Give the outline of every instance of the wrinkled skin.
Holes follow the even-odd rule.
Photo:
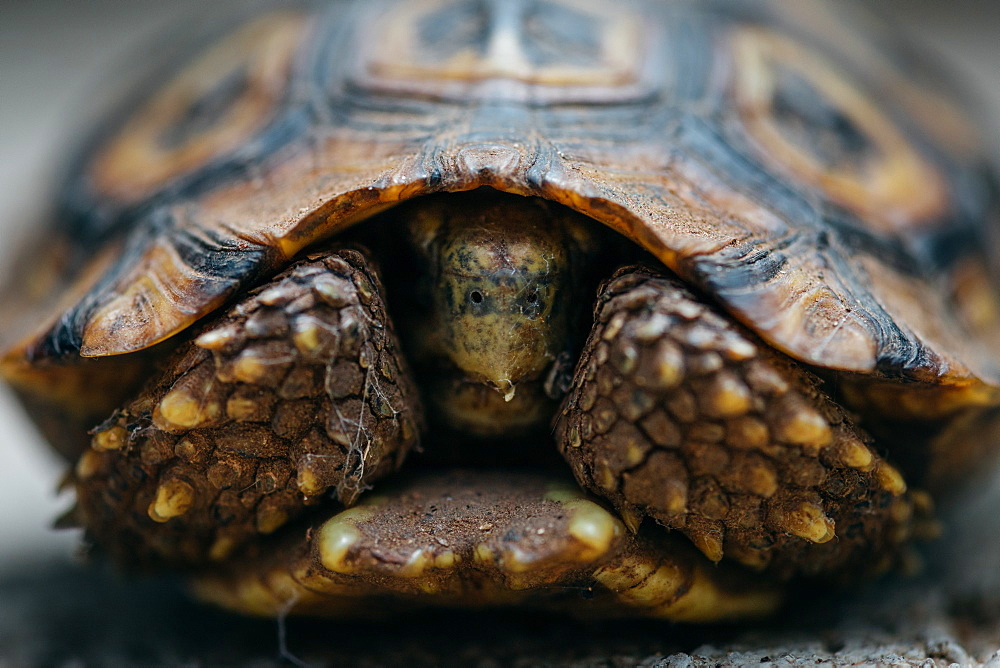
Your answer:
[[[559,393],[547,394],[545,386],[551,375],[559,373],[558,359],[574,354],[581,342],[581,318],[594,287],[587,277],[596,273],[597,237],[586,219],[538,200],[508,199],[477,193],[475,199],[468,197],[414,208],[406,223],[413,249],[419,256],[414,301],[426,308],[403,310],[414,351],[413,361],[422,376],[435,378],[427,393],[429,407],[445,425],[460,432],[484,436],[510,436],[548,425]]]

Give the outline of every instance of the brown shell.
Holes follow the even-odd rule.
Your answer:
[[[409,2],[337,2],[321,13],[284,7],[241,24],[197,54],[146,102],[132,106],[92,142],[63,191],[61,210],[43,252],[30,267],[38,294],[8,294],[3,312],[26,315],[7,331],[4,374],[47,395],[53,368],[69,377],[80,358],[129,354],[168,339],[280,268],[307,247],[402,201],[426,194],[483,188],[552,199],[608,225],[649,250],[678,276],[703,290],[780,351],[819,367],[957,387],[994,403],[1000,386],[1000,240],[996,194],[974,130],[942,83],[914,65],[906,47],[875,23],[847,24],[836,8],[818,3],[743,2],[425,0]]]

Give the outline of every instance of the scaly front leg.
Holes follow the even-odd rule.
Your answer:
[[[914,510],[926,507],[924,494],[907,492],[901,475],[878,454],[840,406],[822,392],[818,378],[708,306],[677,281],[647,270],[634,268],[620,271],[601,291],[596,309],[596,322],[556,422],[557,442],[579,481],[587,489],[607,498],[636,529],[644,516],[682,532],[713,562],[725,557],[784,578],[792,575],[874,570],[899,553],[899,547],[917,525],[912,518]]]
[[[150,565],[169,561],[186,567],[223,559],[257,535],[272,533],[326,496],[335,496],[342,504],[351,505],[365,486],[397,468],[418,437],[422,416],[416,392],[385,309],[381,282],[363,252],[342,249],[310,256],[256,290],[182,346],[144,391],[95,430],[91,447],[78,461],[75,478],[79,501],[78,515],[92,539],[125,563]]]

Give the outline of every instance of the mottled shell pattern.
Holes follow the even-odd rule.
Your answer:
[[[4,374],[30,393],[69,406],[85,403],[78,368],[105,369],[174,336],[281,267],[302,250],[393,205],[421,195],[483,187],[551,199],[596,219],[635,241],[778,349],[809,365],[890,381],[908,397],[912,385],[952,389],[957,403],[995,404],[1000,386],[997,197],[976,134],[950,90],[914,64],[919,58],[872,21],[867,35],[845,24],[835,3],[606,0],[375,0],[301,8],[287,5],[237,24],[149,84],[156,93],[124,108],[82,154],[64,188],[43,255],[30,259],[29,291],[7,296],[3,313],[24,316],[5,332]],[[938,393],[912,410],[938,410],[944,395]]]

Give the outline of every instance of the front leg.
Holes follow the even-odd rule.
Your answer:
[[[259,534],[270,534],[328,495],[350,506],[365,487],[398,467],[417,438],[422,419],[418,397],[385,309],[381,283],[365,255],[357,250],[343,249],[307,257],[244,299],[182,346],[144,391],[94,431],[91,448],[79,459],[75,477],[79,506],[77,512],[90,537],[121,560],[138,566],[171,561],[188,567],[207,560],[219,561]]]
[[[702,302],[677,281],[643,269],[621,270],[602,290],[596,309],[596,322],[575,373],[572,386],[556,420],[557,443],[581,485],[608,499],[635,528],[647,515],[666,527],[681,531],[713,562],[726,557],[786,577],[799,573],[816,574],[849,568],[864,571],[879,567],[879,558],[894,556],[913,528],[914,501],[921,505],[923,494],[908,494],[901,475],[874,450],[843,410],[822,392],[817,378]]]

